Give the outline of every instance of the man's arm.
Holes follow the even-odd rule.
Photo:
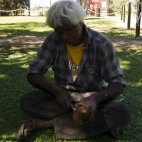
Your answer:
[[[122,84],[113,82],[112,83],[108,85],[105,89],[99,92],[95,93],[92,95],[82,100],[74,105],[75,110],[76,110],[80,107],[84,107],[85,110],[86,108],[86,114],[82,114],[82,120],[80,120],[82,124],[88,124],[93,122],[94,120],[97,109],[98,106],[102,103],[106,101],[108,101],[114,99],[122,93],[124,89],[124,86]]]
[[[45,91],[50,93],[56,97],[56,95],[60,93],[60,91],[58,90],[62,89],[48,81],[43,75],[36,73],[32,74],[29,74],[27,77],[28,82],[33,85],[33,86],[37,88]]]
[[[63,108],[66,110],[70,110],[71,108],[71,99],[68,92],[60,87],[57,87],[59,86],[53,84],[46,79],[43,75],[36,73],[32,74],[29,74],[27,77],[27,79],[31,85],[32,84],[35,87],[39,89],[43,90],[50,93],[50,94],[54,95],[56,99],[58,104]]]
[[[98,92],[91,96],[91,97],[97,104],[101,104],[100,103],[114,99],[121,94],[124,90],[124,86],[122,84],[114,82],[113,82],[106,87],[106,88],[99,92]]]
[[[121,70],[117,56],[113,46],[111,42],[108,38],[104,38],[104,43],[99,48],[101,49],[99,53],[100,53],[98,57],[99,63],[99,67],[98,65],[99,70],[99,74],[102,79],[109,84],[107,87],[99,92],[95,93],[92,95],[86,98],[75,104],[75,110],[77,110],[80,106],[84,106],[82,107],[86,108],[86,115],[83,114],[83,120],[82,120],[84,124],[86,123],[90,123],[94,120],[97,108],[100,104],[107,101],[111,101],[111,100],[116,98],[118,95],[122,93],[126,84],[126,83],[123,78],[123,71]]]

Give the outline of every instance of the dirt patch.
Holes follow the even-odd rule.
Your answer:
[[[14,37],[6,37],[0,38],[0,45],[9,46],[7,45],[12,46],[18,46],[18,44],[20,48],[22,46],[26,45],[24,46],[31,45],[38,45],[43,43],[44,39],[41,37],[27,36],[16,36]]]
[[[23,36],[25,37],[20,36],[16,37],[18,36],[14,37],[6,37],[0,38],[0,45],[8,45],[6,44],[15,45],[30,45],[28,44],[33,45],[42,44],[45,38],[41,37],[42,38],[38,37],[30,36]],[[134,39],[132,40],[126,40],[128,41],[122,40],[116,41],[112,41],[113,44],[122,45],[126,45],[135,44],[142,45],[142,40],[140,39]]]
[[[128,45],[135,44],[142,45],[142,40],[135,40],[127,41],[122,40],[118,41],[112,43],[114,44],[121,45]]]
[[[45,38],[45,37],[28,36],[12,36],[5,34],[1,34],[0,37],[0,45],[9,46],[13,46],[15,45],[20,47],[26,45],[24,46],[31,45],[38,45],[38,48],[40,44],[42,44]],[[102,25],[102,27],[98,25],[95,25],[95,27],[93,27],[93,24],[91,28],[96,30],[101,31],[102,28],[104,31],[114,27],[119,28],[117,27],[121,28],[120,27],[125,29],[125,31],[127,27],[127,23],[122,21],[121,21],[120,17],[111,17],[109,16],[107,17],[108,16],[104,17],[106,19],[114,22],[114,24],[113,25],[108,27],[107,25]],[[123,39],[123,40],[121,39],[117,41],[113,41],[112,39],[112,42],[113,44],[122,45],[126,45],[135,44],[142,45],[142,38],[140,39],[136,39],[135,38],[131,39],[127,40],[127,41]]]

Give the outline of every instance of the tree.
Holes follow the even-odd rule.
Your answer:
[[[112,4],[114,8],[114,11],[117,12],[121,11],[122,6],[126,5],[129,1],[135,6],[137,5],[138,0],[110,0],[110,1]]]
[[[1,10],[5,11],[14,10],[21,8],[29,8],[30,6],[30,0],[0,0],[0,10]],[[12,12],[3,12],[1,11],[0,14],[2,16],[7,16]],[[18,15],[19,11],[15,11],[14,14],[14,15]]]

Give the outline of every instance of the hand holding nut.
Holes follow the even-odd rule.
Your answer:
[[[83,106],[81,106],[76,109],[74,109],[73,114],[73,118],[75,122],[81,125],[84,121],[86,118],[84,117],[87,112],[86,108]]]

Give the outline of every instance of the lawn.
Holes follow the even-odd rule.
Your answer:
[[[38,50],[42,42],[48,33],[53,31],[52,29],[45,25],[45,17],[0,17],[0,87],[1,85],[0,92],[0,142],[16,142],[16,135],[20,125],[29,117],[20,110],[19,103],[20,97],[24,94],[34,89],[26,80],[26,75],[29,62],[35,57]],[[108,36],[112,41],[116,50],[121,66],[124,72],[124,76],[127,83],[127,86],[123,94],[121,94],[119,98],[128,104],[131,109],[132,113],[132,120],[129,125],[122,127],[120,131],[121,133],[121,140],[114,140],[110,137],[104,134],[104,135],[95,136],[85,140],[80,140],[76,141],[72,140],[67,142],[142,142],[142,41],[142,37],[135,39],[135,29],[128,30],[124,27],[120,27],[116,26],[116,21],[104,18],[94,19],[85,19],[84,21],[88,26],[101,32]],[[66,142],[66,140],[56,140],[54,130],[50,129],[48,130],[41,130],[33,132],[31,136],[22,142]],[[54,82],[53,71],[50,69],[46,75],[46,76],[50,81]]]

